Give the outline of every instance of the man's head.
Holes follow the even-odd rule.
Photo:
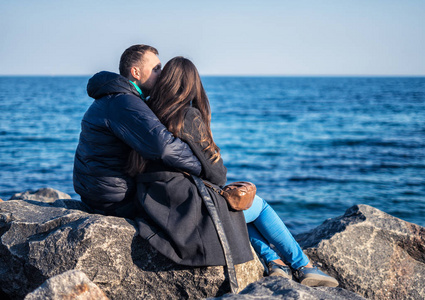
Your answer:
[[[148,95],[155,84],[161,72],[161,63],[158,57],[158,51],[153,47],[146,45],[133,45],[124,51],[121,57],[119,68],[120,74],[138,85],[146,96]]]

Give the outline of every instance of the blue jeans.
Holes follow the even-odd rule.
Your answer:
[[[270,205],[266,201],[256,195],[252,205],[248,210],[243,211],[247,225],[251,243],[254,249],[265,262],[267,264],[271,261],[282,258],[269,246],[273,244],[283,257],[286,262],[291,265],[292,268],[297,269],[308,264],[309,260],[285,225]]]

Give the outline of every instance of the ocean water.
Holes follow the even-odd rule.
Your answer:
[[[213,136],[219,147],[228,170],[228,181],[247,180],[256,183],[259,195],[268,200],[293,233],[300,233],[321,224],[324,220],[341,215],[354,204],[367,204],[410,222],[425,226],[425,78],[361,77],[203,77],[203,82],[211,103]],[[14,193],[46,187],[51,187],[69,194],[76,200],[80,197],[73,191],[72,180],[73,158],[79,135],[81,118],[92,101],[85,93],[88,77],[0,77],[0,198],[7,201]]]

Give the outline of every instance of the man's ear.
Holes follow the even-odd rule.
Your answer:
[[[137,80],[140,80],[141,78],[141,73],[139,68],[134,66],[132,68],[131,66],[130,72],[133,78]]]

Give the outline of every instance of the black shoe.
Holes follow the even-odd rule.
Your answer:
[[[322,286],[329,287],[336,287],[339,285],[338,281],[334,278],[326,274],[318,269],[316,265],[312,268],[302,267],[297,270],[295,274],[295,276],[301,284],[312,287]]]
[[[291,280],[293,280],[292,272],[289,266],[283,265],[278,264],[272,261],[268,263],[268,268],[269,276],[281,276]]]

